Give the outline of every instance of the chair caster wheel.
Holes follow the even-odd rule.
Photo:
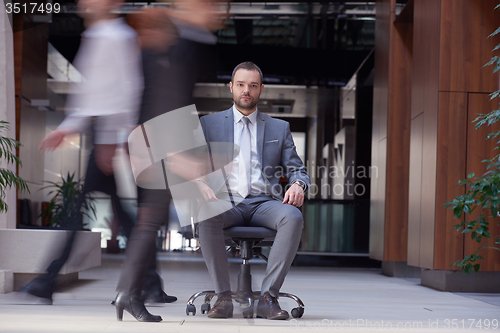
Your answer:
[[[296,308],[293,308],[291,312],[292,317],[295,318],[300,318],[302,317],[304,312],[304,308],[300,307]]]
[[[193,317],[196,313],[196,309],[195,305],[191,304],[188,304],[186,308],[186,315],[189,316],[191,312],[193,315]]]
[[[206,311],[208,313],[210,311],[211,307],[210,303],[203,303],[201,306],[201,313],[204,314],[205,314]]]
[[[241,313],[243,313],[243,317],[246,318],[253,318],[254,316],[254,312],[252,307],[246,309]]]

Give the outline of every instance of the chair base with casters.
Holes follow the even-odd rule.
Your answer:
[[[251,278],[249,261],[256,255],[263,259],[267,262],[268,259],[261,253],[260,248],[264,246],[271,246],[277,231],[262,227],[232,227],[223,230],[227,245],[231,247],[228,249],[237,248],[240,252],[240,256],[243,261],[240,267],[240,273],[238,277],[238,287],[236,292],[232,292],[232,297],[243,309],[243,318],[253,318],[254,314],[254,301],[259,300],[261,292],[257,291],[253,292],[251,288]],[[201,313],[204,314],[210,311],[212,298],[217,295],[214,290],[209,290],[196,293],[191,296],[187,302],[186,313],[189,317],[189,314],[196,315],[196,307],[194,303],[197,298],[204,296],[204,302],[201,306]],[[284,293],[279,293],[279,297],[286,297],[295,301],[298,305],[290,311],[293,318],[298,318],[302,317],[304,310],[304,304],[298,297],[292,294]],[[256,247],[259,250],[255,251]]]

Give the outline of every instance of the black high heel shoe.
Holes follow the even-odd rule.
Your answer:
[[[131,314],[135,319],[141,322],[158,322],[162,321],[161,316],[153,315],[146,310],[144,304],[140,298],[121,293],[119,293],[116,298],[115,302],[117,317],[118,321],[122,321],[123,315],[123,310],[125,310]]]

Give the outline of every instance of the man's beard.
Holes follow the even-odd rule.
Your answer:
[[[240,102],[242,98],[238,99],[233,98],[233,100],[237,107],[244,110],[250,110],[255,108],[258,102],[258,98],[254,103],[254,99],[251,100],[250,104],[246,104],[246,105]]]

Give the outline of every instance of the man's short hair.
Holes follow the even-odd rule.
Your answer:
[[[239,64],[235,67],[232,73],[231,82],[235,83],[234,82],[234,77],[236,73],[239,69],[252,70],[256,71],[260,74],[261,84],[263,83],[263,75],[261,70],[257,65],[252,62],[248,61],[247,61]]]

